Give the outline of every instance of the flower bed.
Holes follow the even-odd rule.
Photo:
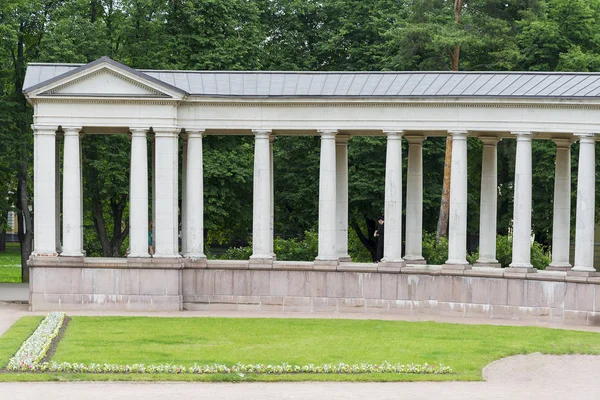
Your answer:
[[[8,371],[50,372],[67,373],[97,373],[152,374],[156,373],[177,374],[237,374],[241,376],[248,374],[297,374],[301,373],[334,374],[394,373],[415,374],[449,374],[453,372],[451,368],[445,365],[419,364],[392,364],[386,361],[380,364],[363,363],[359,364],[326,364],[318,365],[310,364],[301,366],[284,363],[275,365],[253,364],[245,364],[239,363],[229,366],[223,364],[199,365],[188,367],[181,365],[163,364],[155,365],[135,364],[131,365],[90,363],[92,364],[72,363],[40,362],[49,350],[53,340],[58,334],[65,318],[65,313],[54,312],[49,314],[10,360],[7,366]]]
[[[10,359],[6,368],[10,371],[34,371],[46,354],[51,345],[52,341],[58,334],[65,318],[65,313],[59,312],[53,312],[48,314],[31,336],[25,341],[14,356]]]
[[[351,365],[342,363],[338,364],[308,365],[301,366],[284,363],[275,365],[253,364],[244,364],[240,363],[230,366],[222,364],[202,365],[195,365],[191,367],[180,365],[164,364],[156,365],[152,364],[148,365],[140,364],[127,365],[113,364],[98,364],[60,363],[53,362],[37,364],[30,371],[41,372],[94,373],[117,373],[140,374],[162,373],[171,374],[291,374],[303,373],[334,374],[381,373],[439,374],[448,374],[453,372],[451,368],[443,365],[420,364],[393,364],[386,362],[379,364],[370,364],[364,363]]]

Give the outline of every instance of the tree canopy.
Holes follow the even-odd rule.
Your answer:
[[[460,47],[460,70],[600,71],[600,0],[465,0],[460,3],[460,20],[455,19],[455,1],[445,0],[7,0],[0,3],[0,193],[0,229],[4,227],[7,211],[15,208],[25,230],[19,235],[28,258],[33,231],[28,205],[31,201],[32,111],[21,94],[25,68],[28,62],[89,62],[105,55],[134,68],[217,70],[451,70],[453,52]],[[124,138],[85,137],[84,142],[84,162],[86,237],[100,239],[86,241],[89,254],[121,255],[127,236],[128,147]],[[208,242],[233,243],[248,241],[251,230],[252,146],[251,137],[206,137],[205,142],[205,222]],[[276,234],[286,237],[301,235],[317,227],[318,137],[281,137],[274,142]],[[372,219],[383,210],[385,138],[357,137],[349,141],[350,224],[358,236],[369,240]],[[554,146],[551,142],[535,141],[533,228],[537,238],[546,245],[551,241],[551,222],[546,215],[552,207]],[[445,148],[443,139],[433,138],[424,142],[424,230],[434,231],[439,211]],[[504,140],[499,145],[499,233],[507,233],[512,216],[512,184],[514,173],[514,141]],[[475,140],[469,140],[469,233],[477,234],[481,145]],[[576,161],[572,166],[576,180]]]

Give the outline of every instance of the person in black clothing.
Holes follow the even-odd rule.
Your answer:
[[[375,232],[374,235],[377,239],[377,243],[376,262],[380,262],[383,258],[384,238],[384,220],[382,216],[378,216],[377,219],[378,228]]]

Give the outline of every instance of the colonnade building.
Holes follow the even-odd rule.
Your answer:
[[[105,57],[88,64],[29,64],[23,89],[34,110],[34,251],[31,257],[31,308],[212,309],[302,310],[307,311],[446,312],[465,316],[483,313],[493,318],[533,316],[592,324],[596,315],[595,294],[590,302],[580,293],[594,291],[600,280],[594,268],[595,141],[600,113],[600,75],[591,73],[433,72],[240,72],[135,70]],[[229,261],[205,260],[202,141],[206,135],[254,135],[253,252],[249,260]],[[131,138],[130,207],[130,251],[126,259],[84,257],[81,141],[84,134],[129,134]],[[273,252],[273,140],[280,135],[320,135],[318,257],[312,262],[278,262]],[[352,263],[348,254],[348,139],[366,135],[386,136],[384,260],[377,264]],[[453,138],[451,175],[448,260],[441,266],[427,265],[422,255],[423,141],[428,137],[449,135]],[[548,271],[537,271],[530,262],[532,191],[532,142],[533,138],[557,143],[553,220],[552,261]],[[516,139],[512,264],[503,270],[496,259],[497,181],[497,142]],[[479,259],[472,267],[467,261],[467,137],[478,137],[483,143],[480,220]],[[571,143],[579,141],[574,265],[570,265]],[[406,205],[402,201],[402,138],[408,142]],[[180,138],[184,144],[181,210],[178,183]],[[148,254],[148,223],[153,220],[155,255]],[[152,140],[151,172],[148,167],[148,140]],[[181,217],[181,248],[179,242],[179,213]],[[59,150],[61,140],[64,144],[62,161]],[[407,217],[402,227],[403,208]]]

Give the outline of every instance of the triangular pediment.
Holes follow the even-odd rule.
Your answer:
[[[50,95],[54,96],[101,97],[153,97],[170,98],[171,96],[131,78],[127,77],[107,68],[104,68],[74,80],[55,87],[40,93],[41,96]]]
[[[89,97],[112,98],[130,98],[145,99],[150,98],[179,100],[188,95],[188,93],[168,83],[161,81],[142,72],[133,69],[105,57],[104,57],[96,61],[71,70],[65,73],[52,77],[24,90],[29,99],[49,97]]]

